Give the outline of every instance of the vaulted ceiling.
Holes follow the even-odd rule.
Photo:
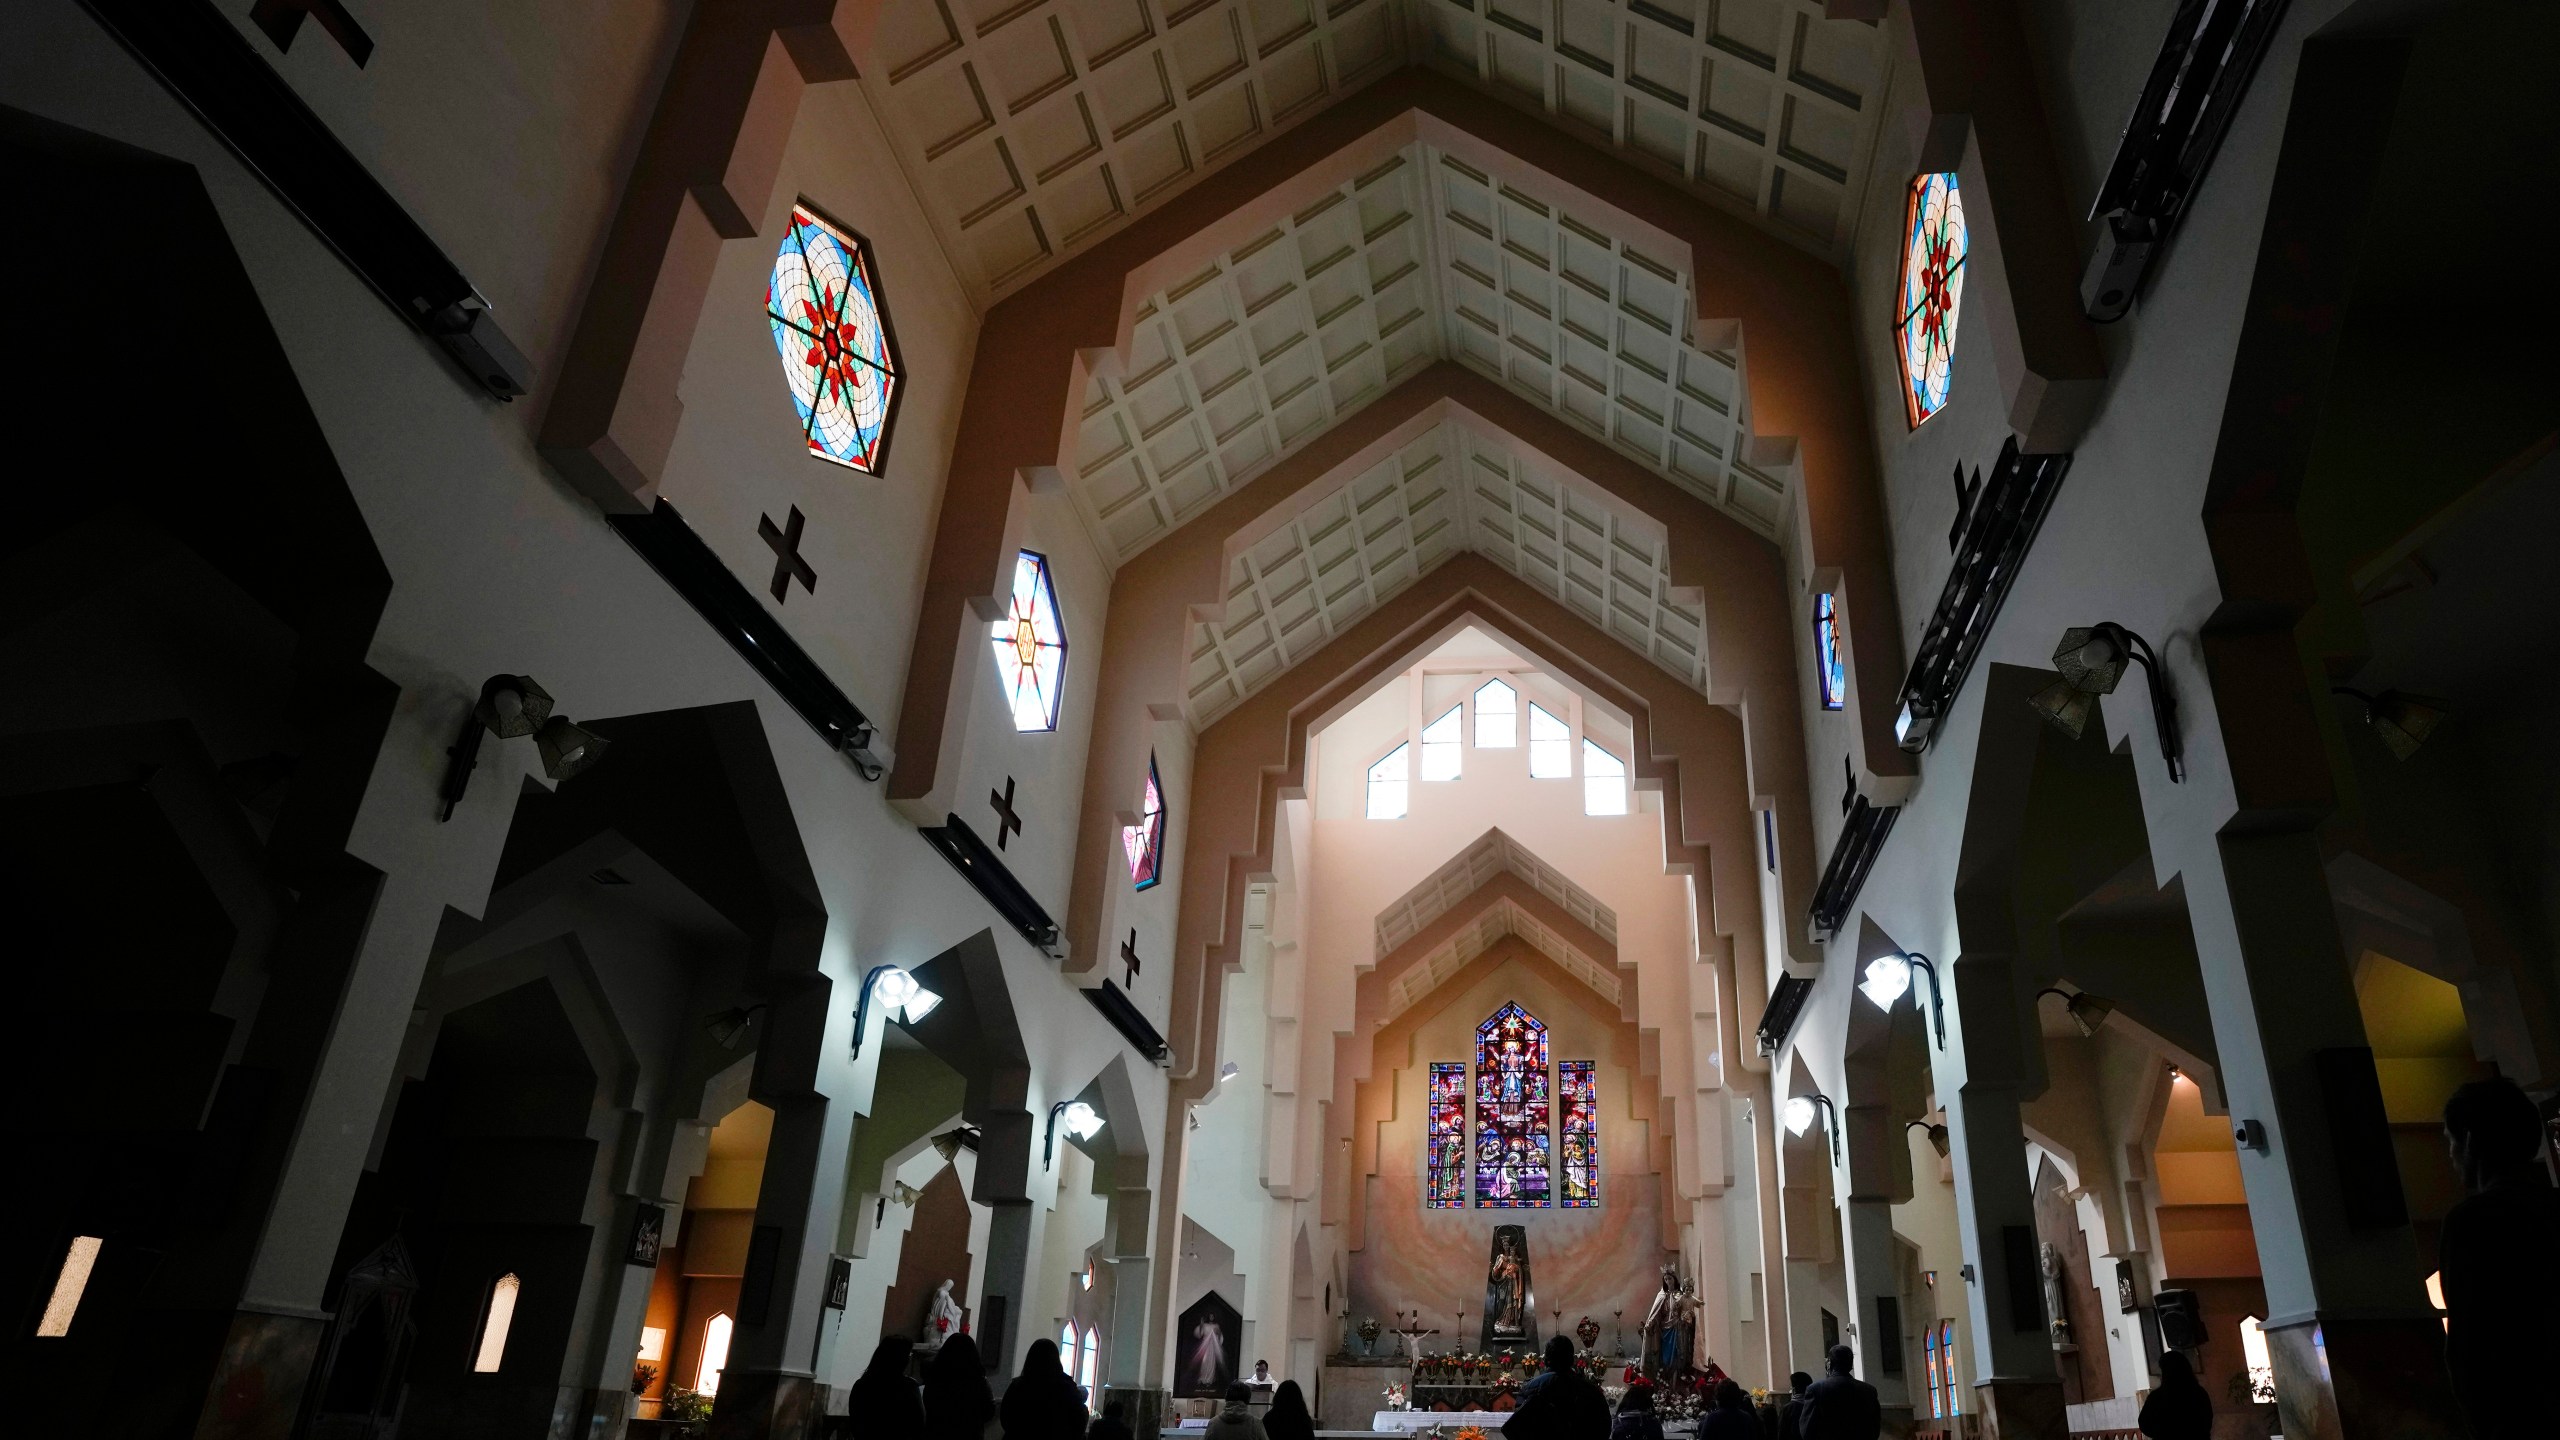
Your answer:
[[[1492,829],[1380,913],[1376,921],[1376,961],[1382,961],[1500,875],[1509,872],[1609,945],[1617,943],[1617,923],[1614,911],[1498,827]],[[1506,935],[1516,935],[1611,1003],[1618,1003],[1623,990],[1614,955],[1591,954],[1566,934],[1508,899],[1486,906],[1469,924],[1402,969],[1391,984],[1379,1019],[1382,1024],[1409,1009]]]
[[[1001,296],[1342,94],[1404,63],[1428,64],[1533,111],[1822,256],[1843,255],[1871,153],[1889,53],[1875,25],[1827,18],[1814,0],[1232,0],[889,0],[878,22],[886,121],[902,163],[917,183],[966,283],[983,300]]]

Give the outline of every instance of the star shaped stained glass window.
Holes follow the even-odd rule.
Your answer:
[[[897,396],[898,364],[868,246],[859,236],[828,221],[804,205],[795,205],[768,281],[768,321],[801,422],[804,440],[813,455],[871,474],[880,473]]]
[[[1895,330],[1908,422],[1915,428],[1936,413],[1947,401],[1967,247],[1967,232],[1956,173],[1938,172],[1919,176],[1912,183],[1908,198]]]
[[[1008,709],[1019,732],[1054,730],[1057,724],[1067,643],[1046,557],[1027,549],[1019,553],[1006,617],[991,625],[992,646]]]

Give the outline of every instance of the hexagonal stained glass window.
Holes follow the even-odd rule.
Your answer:
[[[1019,732],[1043,731],[1056,729],[1067,643],[1047,561],[1039,552],[1019,551],[1007,615],[991,626],[992,646],[1008,709]]]
[[[1908,198],[1895,330],[1908,421],[1915,428],[1936,413],[1947,401],[1968,241],[1957,176],[1950,171],[1920,175],[1912,183]]]
[[[871,474],[880,473],[895,407],[899,377],[896,351],[867,242],[802,204],[795,206],[768,282],[768,320],[811,454]]]

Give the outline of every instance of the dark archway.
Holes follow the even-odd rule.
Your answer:
[[[0,233],[0,261],[21,287],[11,311],[19,340],[42,358],[0,395],[22,474],[0,549],[0,730],[9,751],[0,817],[22,933],[44,939],[19,954],[39,1012],[60,1015],[0,1063],[26,1107],[15,1127],[34,1170],[49,1175],[44,1223],[13,1227],[0,1252],[11,1296],[41,1310],[77,1235],[100,1240],[95,1306],[84,1297],[63,1337],[35,1337],[33,1322],[0,1344],[0,1373],[22,1399],[13,1424],[94,1435],[161,1434],[212,1424],[289,1425],[320,1330],[316,1320],[239,1310],[327,1025],[380,879],[344,848],[397,692],[363,662],[391,582],[216,209],[191,165],[0,107],[0,157],[27,212],[60,218]],[[138,422],[134,388],[102,379],[134,372],[131,327],[100,323],[97,230],[78,217],[149,215],[152,293],[220,343],[221,360],[152,390],[147,426]],[[60,1085],[81,1098],[55,1107],[33,1099]]]

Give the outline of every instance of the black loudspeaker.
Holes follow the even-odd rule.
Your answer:
[[[2109,215],[2080,287],[2084,313],[2092,321],[2103,324],[2118,320],[2130,310],[2150,262],[2159,234],[2157,222],[2120,211]]]
[[[2183,1289],[2164,1289],[2157,1292],[2154,1298],[2161,1341],[2166,1347],[2183,1351],[2201,1348],[2208,1342],[2202,1308],[2195,1291]]]

